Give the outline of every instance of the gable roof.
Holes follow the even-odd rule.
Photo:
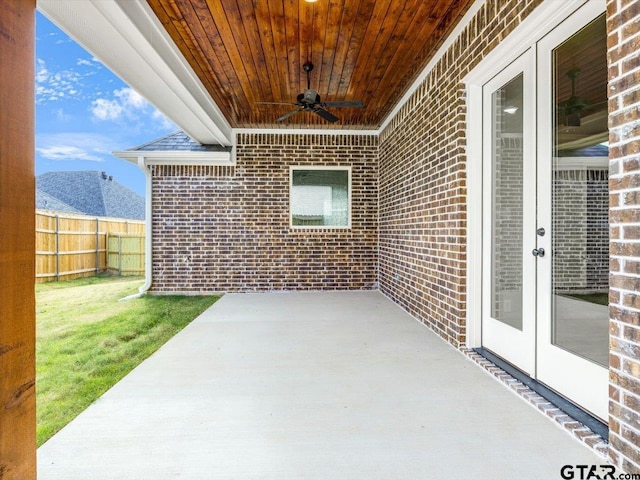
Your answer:
[[[51,210],[62,212],[77,213],[82,213],[80,211],[46,192],[36,188],[36,209]]]
[[[49,172],[36,177],[37,195],[36,205],[40,208],[51,209],[68,212],[81,213],[93,216],[135,219],[145,220],[145,202],[143,197],[115,181],[104,172],[94,171],[64,171],[62,172]],[[39,205],[48,205],[43,208]]]
[[[126,150],[129,151],[136,151],[140,152],[147,151],[169,151],[200,152],[227,152],[231,151],[231,147],[227,147],[220,145],[203,145],[190,138],[187,134],[182,131],[177,131],[169,134],[136,147]]]
[[[113,155],[136,164],[142,156],[147,165],[157,164],[222,165],[234,165],[233,147],[216,144],[201,144],[191,138],[183,131],[177,131],[136,147],[121,151],[112,152]]]

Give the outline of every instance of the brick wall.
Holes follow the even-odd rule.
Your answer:
[[[461,80],[472,69],[542,1],[536,0],[487,1],[380,136],[380,235],[379,282],[382,291],[456,347],[464,345],[466,330],[466,223],[465,131],[466,127],[464,85]]]
[[[609,287],[608,269],[609,257],[609,248],[608,171],[592,169],[563,170],[554,171],[553,196],[554,209],[553,242],[554,259],[553,268],[554,292],[562,294],[577,294],[607,292]]]
[[[153,166],[153,248],[154,254],[152,291],[158,293],[183,292],[220,292],[315,289],[369,289],[377,286],[377,168],[378,142],[376,136],[267,134],[240,134],[237,143],[237,163],[235,167]],[[352,166],[352,228],[347,230],[328,229],[309,231],[289,229],[289,169],[291,165]]]
[[[610,374],[610,457],[616,465],[629,472],[640,473],[640,260],[640,153],[640,43],[640,2],[633,0],[608,0],[607,5],[608,53],[609,73],[610,181],[610,247],[611,251],[610,330],[611,337]]]
[[[516,137],[508,134],[503,136],[498,134],[496,139],[494,171],[494,194],[497,204],[493,214],[493,263],[495,271],[492,281],[492,316],[506,322],[508,317],[514,317],[513,313],[518,312],[515,316],[518,320],[522,319],[522,264],[523,222],[523,143],[522,136]],[[521,329],[521,321],[516,321],[513,325]]]

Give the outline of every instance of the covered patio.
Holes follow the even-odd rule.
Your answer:
[[[131,478],[558,478],[562,465],[612,463],[617,472],[640,473],[640,2],[629,0],[369,0],[335,1],[155,0],[137,1],[1,0],[0,13],[0,221],[12,227],[0,230],[0,304],[0,476],[3,480]],[[175,123],[194,145],[184,150],[126,151],[147,176],[147,293],[230,294],[41,449],[36,473],[34,243],[34,20],[36,7]],[[594,415],[608,432],[609,445],[590,451],[464,357],[473,348],[487,349]],[[557,295],[605,296],[598,314],[598,352],[580,336],[591,329],[586,325],[556,329],[558,316],[552,301]],[[575,212],[553,189],[565,185],[583,185]],[[567,218],[578,221],[564,252],[554,242]],[[324,208],[301,209],[300,191]],[[572,268],[556,261],[571,250]],[[561,274],[578,271],[585,284]],[[507,322],[520,312],[517,328]],[[606,461],[594,453],[608,449]]]
[[[37,451],[39,480],[162,479],[420,479],[425,478],[478,479],[528,479],[559,478],[563,465],[601,465],[607,461],[594,453],[396,305],[378,291],[292,292],[248,294],[227,294]]]

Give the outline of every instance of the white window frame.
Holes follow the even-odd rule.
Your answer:
[[[292,230],[346,230],[351,229],[352,225],[352,166],[321,166],[299,165],[291,165],[289,173],[289,225]],[[348,176],[348,188],[347,211],[347,225],[294,225],[293,222],[293,173],[300,170],[323,171],[346,171]]]

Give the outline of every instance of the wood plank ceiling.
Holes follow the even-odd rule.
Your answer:
[[[321,0],[311,3],[301,0],[146,0],[153,10],[232,126],[237,128],[293,126],[298,127],[374,129],[378,127],[474,0]],[[297,107],[290,105],[260,105],[256,102],[296,102],[296,96],[306,88],[306,76],[301,67],[308,61],[312,61],[311,86],[325,101],[364,101],[365,108],[333,108],[327,109],[341,119],[332,125],[312,112],[301,112],[280,123],[276,119]]]

